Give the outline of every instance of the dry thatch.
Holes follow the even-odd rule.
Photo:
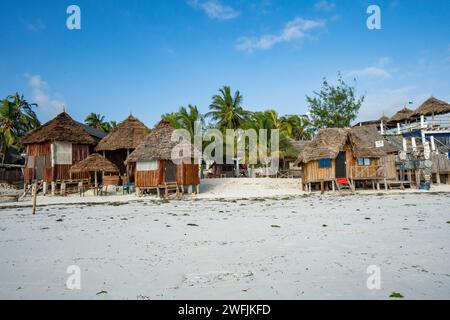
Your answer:
[[[148,128],[140,121],[136,118],[130,115],[129,117],[119,124],[105,137],[100,141],[96,148],[96,151],[111,151],[121,149],[135,149],[145,138],[148,134]]]
[[[353,146],[353,152],[356,157],[377,157],[377,155],[381,157],[388,153],[395,153],[399,151],[399,148],[389,142],[379,133],[378,129],[374,126],[368,127],[353,128],[351,131],[351,137],[350,141]],[[376,148],[376,141],[383,141],[384,143],[383,147]]]
[[[88,157],[72,166],[70,170],[71,173],[88,172],[111,172],[111,173],[119,171],[117,166],[104,157],[95,153],[88,156]]]
[[[390,118],[388,122],[391,123],[395,123],[403,121],[408,120],[413,113],[414,111],[408,108],[405,107],[399,111]]]
[[[310,143],[309,142],[300,154],[296,164],[303,162],[305,163],[323,158],[335,159],[339,153],[347,143],[351,148],[355,157],[360,157],[379,158],[384,156],[389,152],[395,152],[396,150],[393,145],[388,145],[385,140],[385,147],[377,148],[374,142],[384,140],[375,127],[366,126],[351,128],[333,128],[321,129]]]
[[[172,151],[175,146],[177,146],[191,151],[192,158],[199,158],[199,152],[195,149],[191,143],[187,142],[171,141],[172,135],[175,129],[171,126],[169,122],[162,120],[151,132],[127,158],[126,163],[138,162],[138,161],[163,160],[174,160],[172,157]],[[182,159],[181,155],[178,159]]]
[[[450,104],[441,100],[437,99],[433,97],[431,97],[428,99],[410,115],[415,118],[422,116],[420,115],[427,116],[437,115],[441,114],[450,113]]]
[[[67,113],[63,112],[42,126],[27,133],[21,140],[21,144],[32,144],[56,141],[69,142],[79,144],[83,144],[96,145],[96,140],[89,135],[84,128],[70,117]]]

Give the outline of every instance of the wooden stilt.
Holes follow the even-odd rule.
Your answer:
[[[51,184],[51,195],[54,196],[55,196],[56,192],[56,185],[54,181],[52,181]]]
[[[45,196],[47,194],[47,190],[48,186],[47,182],[43,182],[43,195]]]
[[[60,192],[61,196],[65,196],[66,194],[66,186],[65,182],[62,182],[61,185],[61,190]]]
[[[196,186],[196,193],[199,194],[200,194],[200,186],[198,183]]]
[[[37,190],[37,183],[35,183],[37,182],[33,183],[32,190],[32,214],[34,215],[36,211],[36,206]]]
[[[97,175],[97,171],[95,171],[94,176],[94,195],[98,195],[98,186]]]

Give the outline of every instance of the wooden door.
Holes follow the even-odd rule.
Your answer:
[[[176,177],[176,165],[170,160],[166,160],[164,163],[165,182],[168,183],[173,183],[177,182]]]
[[[343,178],[347,177],[346,172],[346,153],[344,150],[343,152],[339,152],[339,153],[335,161],[335,177],[338,178]]]

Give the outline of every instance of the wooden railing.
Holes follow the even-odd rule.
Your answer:
[[[351,166],[350,169],[350,178],[355,179],[376,179],[383,178],[385,177],[385,173],[384,166]]]

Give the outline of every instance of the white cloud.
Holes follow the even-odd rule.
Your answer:
[[[203,11],[208,17],[212,19],[223,20],[228,20],[233,19],[239,16],[240,12],[236,10],[229,6],[221,4],[218,0],[187,0],[188,4],[195,8]]]
[[[391,78],[391,72],[386,69],[391,64],[392,60],[390,57],[382,57],[378,59],[377,64],[360,69],[356,69],[344,72],[345,77],[368,78],[379,78],[384,79]]]
[[[37,103],[40,109],[45,113],[49,115],[55,115],[63,111],[65,103],[54,94],[52,94],[49,87],[47,82],[43,80],[40,75],[32,75],[26,74],[25,76],[28,80],[28,84],[32,90],[33,102]]]
[[[361,108],[358,119],[362,121],[378,119],[383,115],[390,117],[405,106],[413,109],[428,98],[431,94],[422,92],[418,92],[417,88],[413,86],[407,86],[394,89],[374,91],[367,93],[363,106]],[[409,105],[410,100],[414,105]]]
[[[359,78],[357,77],[366,78],[382,78],[386,79],[391,77],[391,74],[386,70],[382,68],[371,66],[373,67],[368,67],[361,69],[356,70],[352,70],[346,73],[347,78],[348,77],[354,77]]]
[[[238,40],[236,46],[237,50],[249,53],[253,52],[255,50],[265,50],[269,49],[275,45],[280,43],[284,43],[302,39],[308,36],[307,32],[316,29],[324,28],[326,24],[324,20],[308,20],[298,17],[287,23],[280,33],[276,34],[268,34],[258,37],[243,37]]]
[[[315,9],[319,11],[324,11],[328,12],[334,10],[336,6],[333,2],[325,0],[321,0],[315,4]]]

